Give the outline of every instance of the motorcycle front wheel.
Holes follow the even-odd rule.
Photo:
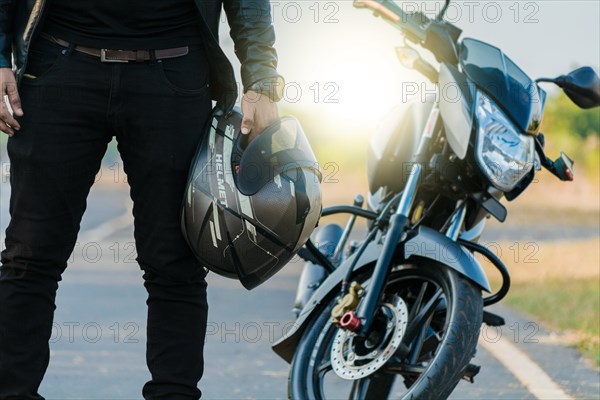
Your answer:
[[[290,398],[295,400],[310,399],[322,400],[333,399],[444,399],[448,397],[462,377],[466,368],[474,354],[482,319],[483,302],[480,289],[467,279],[450,268],[423,260],[421,264],[397,266],[389,277],[384,298],[397,304],[403,303],[399,314],[405,314],[404,321],[397,317],[397,322],[409,327],[414,319],[420,318],[418,333],[410,343],[403,342],[393,348],[393,354],[381,367],[376,358],[369,359],[370,351],[365,351],[365,343],[360,344],[357,336],[341,346],[339,337],[345,337],[338,326],[331,323],[331,311],[338,298],[332,298],[313,319],[300,341],[290,370],[288,392]],[[380,347],[388,346],[379,353],[390,352],[394,327],[390,320],[373,329],[381,329]],[[368,290],[368,277],[357,277],[358,281]],[[378,354],[377,344],[366,342],[371,346],[374,355]],[[332,364],[332,358],[338,365],[341,359],[346,363],[346,367]],[[365,378],[357,379],[363,373]],[[377,369],[374,373],[369,368]]]

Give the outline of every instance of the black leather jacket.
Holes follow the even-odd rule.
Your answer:
[[[241,74],[244,91],[253,84],[260,81],[277,79],[277,54],[273,47],[275,36],[271,20],[270,5],[269,0],[194,0],[199,11],[199,24],[210,61],[210,84],[212,97],[225,109],[231,109],[237,97],[237,86],[232,66],[220,47],[218,41],[218,29],[221,7],[225,9],[230,26],[230,32],[235,44],[235,52],[242,65]],[[27,63],[27,56],[30,43],[40,32],[43,21],[45,8],[50,0],[0,0],[0,67],[12,67],[11,54],[15,57],[17,83],[20,81]]]

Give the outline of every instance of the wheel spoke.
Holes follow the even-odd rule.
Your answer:
[[[320,377],[321,377],[333,369],[332,365],[330,360],[327,360],[322,363],[319,366],[316,370],[316,374]]]
[[[404,363],[389,363],[389,362],[383,366],[381,370],[383,372],[393,373],[396,374],[400,374],[404,376],[411,375],[419,375],[425,372],[426,367],[419,365],[415,365]]]
[[[424,281],[421,286],[419,293],[416,300],[415,301],[409,315],[409,321],[414,319],[414,318],[419,310],[420,310],[422,303],[428,284],[428,282]]]
[[[368,389],[365,396],[365,400],[376,400],[385,399],[389,398],[397,376],[397,374],[388,374],[384,373],[380,370],[370,377],[369,382]]]
[[[421,325],[428,319],[429,319],[436,307],[439,303],[441,299],[442,291],[440,288],[436,292],[417,314],[413,320],[409,321],[409,324],[407,328],[403,339],[403,343],[409,345],[413,340],[421,328]]]
[[[352,388],[350,393],[349,400],[360,400],[365,399],[366,393],[368,389],[368,385],[369,381],[368,379],[360,379],[362,380],[357,380],[353,382]]]
[[[439,338],[434,334],[435,335],[431,335],[424,340],[421,351],[421,354],[424,354],[432,352],[436,350],[440,342],[441,342]]]
[[[421,353],[426,335],[431,323],[432,316],[431,314],[422,326],[416,339],[413,343],[409,358],[409,363],[414,364],[418,360]]]

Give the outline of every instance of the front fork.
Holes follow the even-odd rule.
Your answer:
[[[357,317],[360,322],[359,334],[366,335],[370,329],[391,269],[394,263],[392,263],[398,243],[401,239],[410,220],[409,217],[417,190],[418,182],[422,172],[422,166],[419,164],[413,164],[410,175],[408,179],[396,213],[390,219],[390,225],[384,243],[381,254],[374,268],[371,281],[369,288],[366,292],[364,299],[357,311]]]
[[[419,182],[423,169],[423,157],[427,154],[427,150],[437,124],[439,115],[439,109],[437,103],[432,109],[429,116],[416,153],[413,159],[412,168],[399,201],[396,211],[392,216],[382,249],[381,255],[375,265],[369,287],[356,313],[358,324],[355,329],[359,335],[367,335],[373,323],[377,309],[382,298],[383,291],[392,268],[396,250],[409,223],[412,206],[416,197]]]

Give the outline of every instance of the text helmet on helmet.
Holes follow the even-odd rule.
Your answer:
[[[213,112],[201,143],[198,148],[190,170],[182,214],[182,229],[187,241],[199,261],[210,270],[220,275],[240,280],[246,289],[251,289],[263,283],[285,265],[308,239],[318,222],[321,210],[320,174],[315,156],[297,119],[291,116],[284,116],[269,126],[246,146],[247,136],[241,134],[241,113],[236,109],[225,117],[221,111]]]

